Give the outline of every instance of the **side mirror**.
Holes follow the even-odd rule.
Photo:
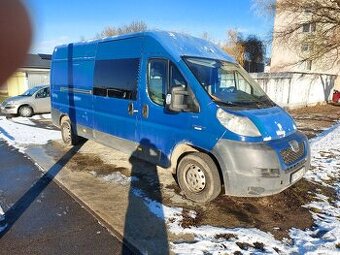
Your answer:
[[[166,108],[171,111],[174,112],[191,111],[191,106],[190,108],[189,101],[191,100],[191,96],[190,94],[185,87],[181,86],[171,87],[170,93],[166,95]]]

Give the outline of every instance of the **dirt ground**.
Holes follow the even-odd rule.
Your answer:
[[[295,120],[297,124],[298,129],[305,133],[310,139],[315,136],[319,133],[326,129],[340,119],[340,105],[326,104],[328,105],[319,105],[312,107],[306,107],[294,110],[289,111]]]
[[[167,179],[166,183],[154,183],[153,181],[156,177],[147,169],[152,169],[152,165],[137,158],[135,164],[139,170],[135,172],[135,176],[138,177],[137,185],[147,196],[168,206],[179,207],[185,208],[184,215],[182,224],[184,227],[206,225],[229,228],[244,227],[255,227],[261,230],[272,233],[277,239],[287,238],[289,229],[294,228],[306,229],[307,228],[313,228],[313,220],[310,211],[302,206],[312,201],[316,200],[315,193],[321,193],[331,198],[331,200],[337,198],[333,190],[304,180],[300,181],[288,189],[276,195],[262,198],[239,198],[222,195],[212,202],[205,205],[194,204],[183,197],[175,181],[171,174],[167,173]],[[290,111],[296,121],[298,128],[310,138],[315,136],[319,133],[328,128],[340,119],[340,107],[331,105],[323,105]],[[102,159],[101,155],[93,153],[78,153],[69,163],[74,171],[86,171],[91,172],[95,171],[96,176],[104,176],[115,172],[119,172],[126,176],[131,176],[131,169],[124,164],[111,164]],[[56,153],[55,157],[59,157],[65,150],[60,144],[55,143],[49,145],[51,149],[50,153]],[[198,213],[195,219],[185,215],[190,210],[194,210]],[[162,190],[162,197],[154,196],[154,190]],[[164,174],[165,169],[158,169],[158,175]],[[127,160],[123,158],[120,160],[124,162]]]

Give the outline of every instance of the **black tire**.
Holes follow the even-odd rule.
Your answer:
[[[205,203],[211,201],[217,197],[221,192],[221,181],[218,169],[215,163],[210,156],[204,153],[199,152],[195,152],[187,155],[183,157],[179,163],[177,170],[177,177],[179,185],[181,189],[184,193],[187,198],[195,202],[201,203]]]
[[[80,137],[76,135],[74,131],[70,121],[68,117],[63,117],[61,121],[61,131],[62,139],[65,144],[70,146],[73,145],[77,145],[80,141]]]
[[[22,106],[21,106],[18,111],[19,115],[23,117],[31,117],[33,114],[34,113],[32,108],[30,106],[26,105]]]

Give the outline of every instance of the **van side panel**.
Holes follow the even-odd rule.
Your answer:
[[[93,82],[94,58],[96,50],[96,44],[71,44],[59,47],[54,51],[52,64],[51,79],[52,111],[53,122],[59,126],[60,115],[65,115],[69,116],[74,127],[81,125],[89,128],[93,128],[92,90]]]
[[[93,95],[94,121],[95,136],[98,141],[107,140],[107,137],[102,134],[108,134],[125,140],[135,143],[137,130],[137,118],[139,109],[138,94],[140,89],[138,83],[139,79],[139,64],[142,54],[142,38],[137,38],[100,42],[98,46],[96,57],[95,72],[95,76],[97,71],[97,76],[99,71],[97,68],[101,68],[106,65],[116,69],[111,71],[116,73],[118,69],[122,70],[118,73],[114,75],[118,77],[113,77],[120,84],[105,84],[111,82],[110,77],[94,77],[98,80],[94,83],[95,89],[104,87],[110,89],[101,94],[100,93]],[[121,96],[113,94],[120,88],[124,89],[124,87],[137,87],[137,93],[134,98],[128,97]],[[134,70],[127,76],[135,76],[133,77],[125,77],[130,70],[126,70],[132,66]],[[106,72],[99,76],[106,76]],[[133,110],[129,112],[132,106]],[[129,84],[136,82],[137,84]]]

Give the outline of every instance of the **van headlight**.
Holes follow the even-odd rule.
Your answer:
[[[232,132],[242,136],[254,137],[258,137],[262,135],[260,133],[259,131],[255,125],[249,118],[245,117],[238,116],[230,113],[228,113],[220,108],[217,111],[217,118],[223,126]]]

